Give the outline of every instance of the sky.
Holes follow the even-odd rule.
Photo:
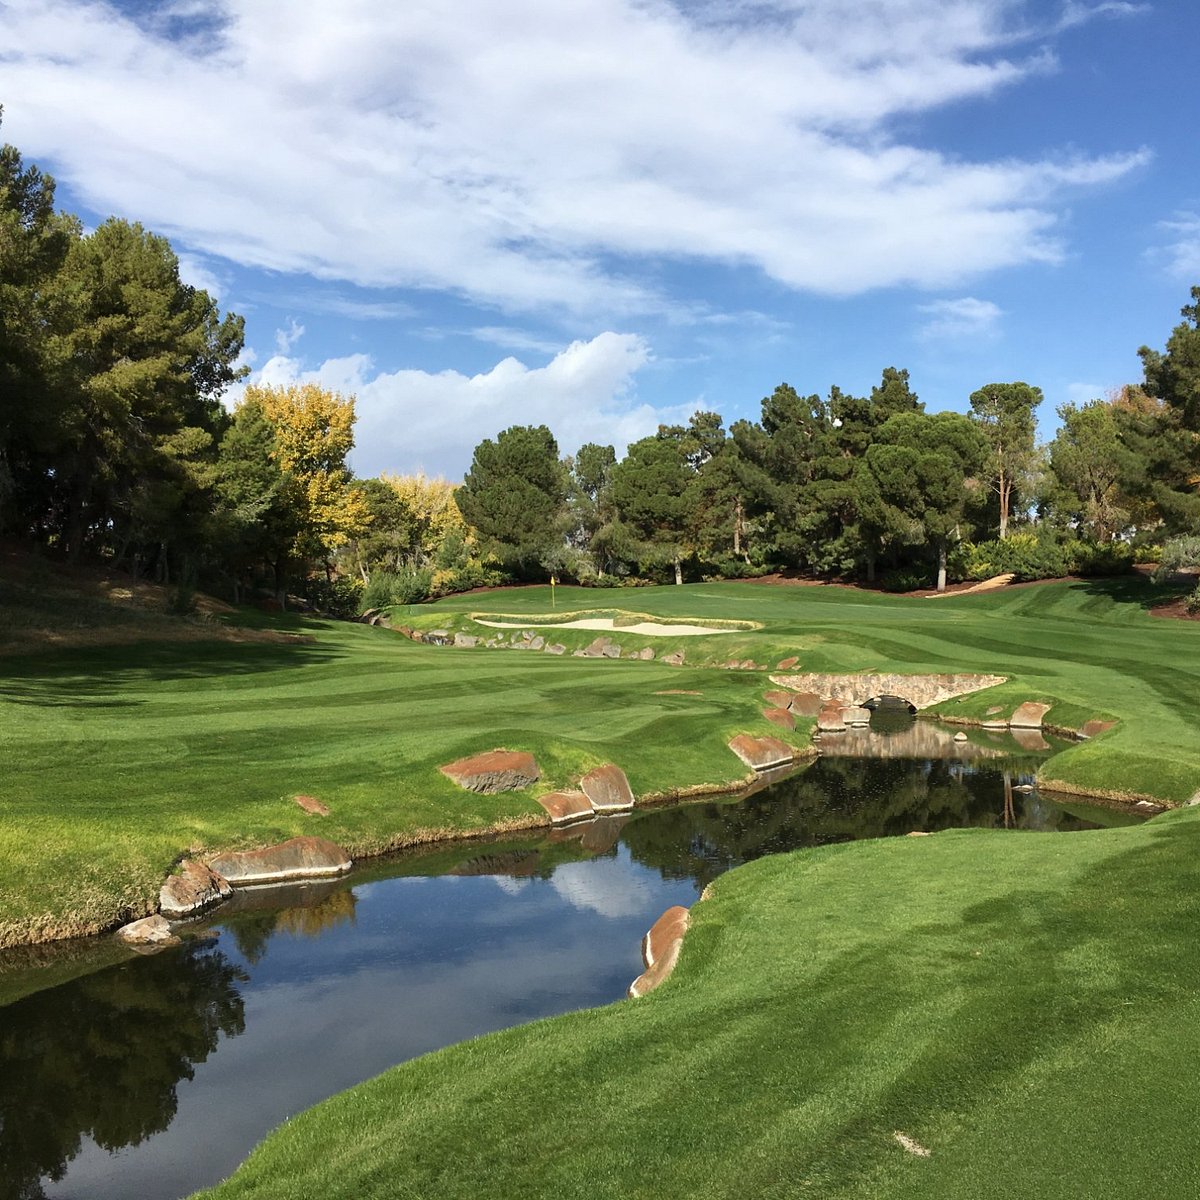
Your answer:
[[[970,392],[990,382],[1024,380],[1044,390],[1039,429],[1050,437],[1060,404],[1085,402],[1140,378],[1139,345],[1162,347],[1200,275],[1200,142],[1194,86],[1200,3],[1182,0],[421,0],[0,0],[0,137],[57,179],[59,204],[92,226],[115,214],[171,238],[185,279],[244,317],[250,383],[315,382],[356,398],[356,473],[423,471],[460,480],[476,444],[513,424],[548,424],[565,455],[588,441],[625,445],[699,409],[751,420],[780,381],[806,393],[867,393],[886,366],[905,367],[928,411],[967,411]]]

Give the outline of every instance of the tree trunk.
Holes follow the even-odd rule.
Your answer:
[[[1001,469],[999,476],[999,536],[1000,540],[1006,540],[1012,487],[1012,482]]]
[[[743,507],[740,497],[735,497],[735,517],[733,533],[733,552],[736,557],[742,554],[741,540],[743,527]]]
[[[677,556],[674,560],[675,583],[677,586],[682,585],[681,561]]]
[[[943,541],[938,543],[938,558],[937,591],[944,592],[946,587],[947,571],[947,552],[946,543]]]
[[[369,578],[369,574],[364,563],[359,563],[359,570],[364,586],[370,582]]]

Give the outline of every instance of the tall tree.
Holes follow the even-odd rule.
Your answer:
[[[1036,409],[1043,400],[1042,390],[1023,382],[989,384],[973,393],[969,399],[972,414],[987,438],[991,451],[989,470],[991,485],[997,494],[999,502],[999,535],[1002,540],[1007,536],[1014,492],[1023,476],[1031,470],[1035,457]]]
[[[988,445],[976,423],[957,413],[928,414],[911,412],[891,417],[880,430],[878,439],[867,451],[858,467],[856,480],[862,519],[882,545],[927,545],[934,551],[937,567],[936,590],[945,590],[948,548],[959,532],[967,505],[988,458]]]
[[[497,557],[526,574],[561,545],[563,511],[567,495],[567,471],[559,459],[557,443],[547,426],[512,426],[493,439],[486,439],[475,448],[472,463],[462,485],[453,494],[464,519],[489,542]]]

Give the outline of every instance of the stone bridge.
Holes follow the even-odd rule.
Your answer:
[[[980,674],[940,674],[910,675],[891,673],[836,674],[811,673],[807,674],[773,674],[771,681],[794,692],[810,693],[828,700],[834,700],[850,705],[873,707],[883,698],[902,701],[918,710],[930,707],[943,701],[989,688],[1007,682],[1006,677]]]

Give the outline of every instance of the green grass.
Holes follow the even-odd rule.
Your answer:
[[[1195,985],[1200,966],[1200,820],[1192,809],[1137,827],[1055,836],[972,831],[837,845],[758,861],[723,876],[696,908],[676,974],[651,997],[507,1030],[406,1063],[282,1125],[209,1200],[517,1196],[588,1200],[689,1197],[996,1198],[1182,1197],[1195,1195],[1194,1140],[1188,1115],[1200,1102],[1200,993]],[[897,1130],[933,1152],[925,1159],[900,1148]]]
[[[1200,785],[1200,626],[1147,616],[1149,584],[1121,582],[1045,586],[938,601],[892,597],[834,587],[782,588],[737,583],[641,589],[628,595],[629,611],[678,620],[753,621],[761,630],[674,639],[612,634],[625,648],[683,649],[688,666],[557,657],[537,653],[424,647],[386,630],[290,617],[244,620],[308,635],[309,643],[143,643],[0,657],[0,944],[93,931],[152,909],[162,877],[183,853],[268,843],[303,833],[322,833],[359,855],[443,833],[464,833],[541,819],[531,794],[477,797],[448,784],[435,768],[454,757],[497,746],[532,750],[543,767],[542,789],[567,784],[598,762],[617,761],[639,795],[739,780],[746,771],[725,746],[733,732],[779,732],[759,717],[766,673],[705,669],[737,657],[769,665],[798,654],[800,670],[992,671],[1012,677],[1001,689],[945,706],[954,716],[976,716],[992,702],[1052,701],[1048,722],[1074,726],[1092,714],[1118,717],[1118,729],[1052,758],[1042,774],[1067,788],[1185,801]],[[421,625],[466,628],[481,597],[467,596],[412,610]],[[548,587],[489,596],[491,609],[531,616],[552,611]],[[609,612],[627,596],[560,587],[557,611],[580,611],[601,599]],[[298,792],[317,795],[334,810],[327,820],[306,816],[289,799]],[[562,630],[565,645],[586,645],[593,632]],[[702,696],[656,695],[670,689],[700,691]]]

